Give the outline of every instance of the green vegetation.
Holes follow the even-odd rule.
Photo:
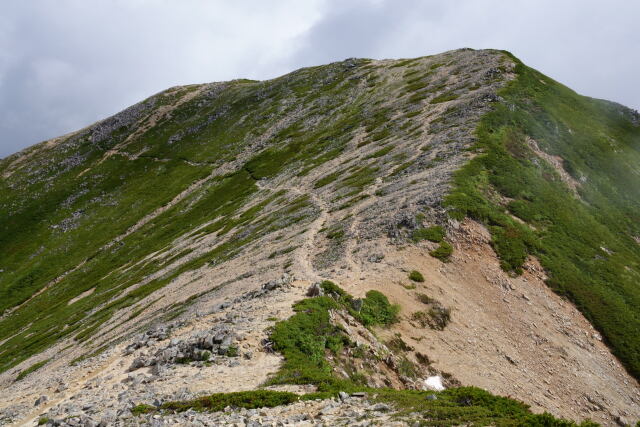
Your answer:
[[[325,350],[337,353],[344,347],[353,345],[342,330],[330,322],[329,310],[345,310],[364,325],[369,327],[378,326],[386,326],[396,321],[399,307],[390,304],[384,295],[376,291],[369,291],[360,303],[332,282],[325,281],[320,284],[326,295],[304,299],[294,305],[295,315],[286,320],[277,322],[270,337],[274,344],[274,349],[282,353],[286,362],[267,384],[315,384],[320,392],[336,392],[340,390],[352,390],[361,383],[339,379],[334,376],[331,366],[325,358]],[[360,310],[355,310],[360,304]]]
[[[499,427],[505,426],[562,427],[594,427],[598,425],[588,420],[578,424],[571,421],[556,418],[549,414],[532,414],[526,404],[509,398],[496,396],[476,387],[466,387],[452,388],[442,392],[384,389],[370,389],[361,387],[359,390],[367,391],[374,395],[374,401],[393,405],[396,418],[417,415],[420,425],[432,426],[453,425],[491,425]],[[325,393],[314,393],[299,395],[293,393],[265,390],[255,390],[235,393],[219,393],[186,401],[166,402],[158,408],[143,403],[132,408],[132,414],[137,415],[159,412],[164,413],[183,412],[189,410],[214,412],[221,411],[226,407],[252,409],[271,407],[290,404],[302,400],[331,397]]]
[[[416,62],[420,60],[420,58],[412,58],[410,59],[401,60],[388,67],[391,68],[395,68],[404,67],[408,66],[415,65]]]
[[[439,259],[444,262],[447,262],[453,252],[453,248],[451,244],[447,242],[442,241],[439,246],[439,247],[434,250],[430,251],[429,254],[434,257]]]
[[[19,381],[21,380],[31,373],[34,372],[42,367],[47,364],[50,360],[51,359],[47,359],[36,363],[32,365],[28,368],[20,372],[17,376],[15,380],[15,381]]]
[[[415,164],[416,160],[410,160],[399,165],[394,169],[390,175],[385,178],[385,180],[389,180],[391,178],[396,176]]]
[[[385,343],[389,349],[397,353],[404,352],[412,351],[415,349],[410,346],[401,338],[401,334],[397,333],[395,336]]]
[[[457,99],[460,96],[454,93],[444,93],[446,94],[439,95],[430,100],[430,104],[434,104],[441,103]]]
[[[101,140],[95,140],[87,131],[67,137],[53,147],[42,144],[33,148],[25,167],[0,180],[0,263],[5,271],[0,276],[0,313],[24,303],[18,310],[0,320],[0,371],[6,370],[67,336],[83,342],[94,336],[103,324],[121,310],[137,304],[137,309],[119,323],[134,319],[152,300],[146,298],[184,272],[228,261],[266,234],[311,218],[315,213],[308,198],[292,199],[257,189],[256,179],[272,177],[284,171],[301,176],[340,154],[358,127],[364,124],[371,133],[387,123],[388,110],[371,108],[378,93],[357,91],[357,83],[346,78],[354,71],[339,64],[305,69],[268,82],[232,81],[214,97],[203,93],[173,109],[170,120],[161,120],[148,129],[127,125],[99,132]],[[252,155],[233,172],[214,176],[213,170],[239,157],[255,139],[273,127],[275,115],[285,118],[283,128],[272,135],[267,148]],[[189,249],[177,254],[170,250],[177,238],[195,238],[206,233],[219,238],[207,252],[189,259]],[[152,114],[158,106],[175,105],[179,98],[203,86],[195,85],[149,98],[141,117]],[[375,178],[375,171],[369,170],[345,183],[354,192]],[[309,107],[301,121],[291,110],[281,108],[284,99]],[[141,219],[176,200],[174,205],[131,233],[126,233]],[[170,265],[167,273],[131,291],[132,287]],[[104,155],[129,137],[123,155]],[[69,306],[68,301],[95,286],[95,292]],[[196,182],[202,183],[183,198],[174,199]],[[0,170],[4,175],[12,160],[0,160]],[[182,308],[174,307],[165,316],[178,316]],[[143,152],[133,161],[126,154]],[[56,287],[45,287],[57,279]],[[304,127],[309,119],[314,128]],[[367,61],[356,61],[358,68]]]
[[[331,173],[317,180],[314,185],[314,188],[320,188],[329,184],[335,181],[343,172],[344,171],[338,171]]]
[[[226,354],[226,356],[231,357],[236,357],[239,355],[239,351],[238,347],[234,346],[230,346]]]
[[[433,306],[427,311],[419,311],[413,313],[411,319],[419,323],[423,327],[429,327],[436,330],[443,330],[451,320],[451,312],[449,308],[445,308],[437,302],[429,304]]]
[[[365,158],[367,159],[374,158],[378,158],[383,156],[385,155],[394,149],[394,145],[387,145],[387,146],[380,149],[376,151],[370,155]]]
[[[640,291],[640,250],[634,236],[640,236],[640,181],[637,175],[637,166],[640,162],[640,127],[630,110],[616,104],[581,96],[511,57],[516,63],[517,78],[499,93],[506,102],[495,104],[495,109],[483,118],[477,130],[477,152],[481,153],[455,175],[455,187],[447,200],[452,216],[459,219],[468,216],[488,224],[492,236],[492,242],[505,270],[519,272],[528,254],[537,256],[549,274],[548,285],[559,294],[569,297],[602,334],[607,343],[633,376],[640,378]],[[541,149],[564,160],[563,167],[578,184],[575,196],[554,167],[536,155],[529,138],[535,140]]]
[[[332,209],[335,211],[346,209],[367,198],[371,196],[368,194],[360,194],[350,199],[341,205],[336,208]]]
[[[378,291],[371,290],[366,293],[366,298],[363,300],[362,307],[359,312],[354,317],[361,321],[362,324],[368,327],[379,325],[387,326],[397,321],[397,315],[401,308],[397,305],[391,305],[385,295]]]
[[[411,103],[416,103],[421,101],[427,98],[427,93],[423,92],[417,92],[409,97],[408,100]]]
[[[146,404],[140,404],[131,408],[131,413],[135,416],[136,416],[156,411],[156,407]]]
[[[428,326],[429,328],[441,331],[448,325],[451,320],[451,309],[444,306],[437,300],[425,294],[420,293],[415,295],[418,301],[429,307],[428,309],[415,312],[411,316],[411,320],[419,323],[423,328]]]
[[[424,304],[430,304],[434,302],[435,302],[435,300],[427,295],[423,293],[420,293],[416,294],[417,299]]]
[[[417,243],[423,240],[428,240],[432,242],[441,243],[445,235],[445,229],[441,226],[433,226],[426,228],[418,228],[412,231],[412,240]]]
[[[380,169],[377,167],[365,166],[357,169],[350,175],[345,178],[338,184],[337,188],[348,188],[352,190],[357,194],[363,190],[367,186],[373,183],[376,177],[376,172]]]
[[[408,278],[411,280],[415,282],[423,282],[425,281],[424,276],[420,272],[416,270],[413,270],[409,273]]]
[[[399,410],[398,415],[408,415],[417,411],[420,415],[418,419],[420,425],[432,426],[455,425],[469,425],[562,427],[569,427],[578,426],[574,422],[558,419],[547,413],[543,414],[532,414],[527,404],[505,397],[495,396],[481,389],[473,387],[458,387],[437,393],[425,391],[380,389],[376,391],[378,401],[391,404]],[[594,423],[586,421],[579,425],[585,427],[598,426]],[[436,399],[428,399],[432,394]]]
[[[271,335],[275,348],[285,356],[285,363],[268,384],[315,384],[319,391],[300,396],[293,393],[262,390],[228,393],[219,393],[186,401],[166,402],[158,408],[143,404],[135,406],[131,411],[135,415],[157,412],[163,413],[180,412],[188,410],[205,411],[222,411],[226,407],[252,409],[290,404],[297,401],[333,397],[340,391],[353,392],[366,390],[375,401],[392,404],[399,417],[419,413],[421,425],[453,425],[462,424],[508,426],[521,425],[570,427],[577,424],[555,418],[548,414],[535,415],[530,412],[527,405],[509,398],[494,396],[483,390],[471,387],[453,388],[438,393],[412,390],[372,389],[364,385],[365,377],[360,373],[354,373],[350,379],[338,379],[326,359],[326,351],[336,354],[345,346],[353,346],[353,357],[362,358],[367,350],[352,343],[341,329],[331,324],[328,310],[345,310],[364,324],[384,326],[396,321],[398,308],[389,304],[385,296],[375,291],[368,292],[361,304],[333,282],[325,281],[320,284],[325,295],[302,300],[294,305],[295,314],[290,318],[276,324]],[[398,371],[403,375],[416,379],[419,374],[414,364],[403,355],[398,361]],[[398,353],[414,350],[397,335],[388,342],[388,347]],[[418,354],[418,359],[428,364],[426,356]],[[580,425],[587,427],[595,424],[586,422]]]
[[[298,248],[297,246],[291,246],[280,250],[274,251],[273,252],[269,254],[268,259],[272,259],[277,257],[280,256],[285,255],[292,252]]]
[[[158,411],[173,412],[183,412],[187,410],[206,411],[214,412],[221,411],[228,406],[234,408],[254,409],[268,407],[274,407],[289,404],[297,401],[301,398],[295,393],[265,390],[248,391],[227,393],[218,393],[187,401],[166,402],[158,408],[148,405],[137,405],[132,410],[132,414],[137,415]]]

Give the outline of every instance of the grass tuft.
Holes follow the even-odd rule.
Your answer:
[[[31,373],[35,372],[36,371],[48,363],[51,359],[47,359],[42,361],[41,361],[34,364],[22,371],[18,374],[15,380],[16,382],[21,380]]]
[[[408,277],[411,281],[423,283],[422,282],[426,281],[425,280],[424,276],[420,272],[416,270],[412,270],[409,274]]]
[[[430,255],[441,260],[443,262],[448,262],[450,257],[453,252],[453,248],[451,244],[447,242],[442,241],[439,246],[439,247],[434,250],[429,252]]]
[[[423,240],[428,240],[432,242],[441,243],[445,235],[445,229],[441,226],[433,226],[426,228],[418,228],[412,231],[412,240],[417,243]]]

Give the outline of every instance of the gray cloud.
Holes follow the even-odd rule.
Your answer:
[[[640,107],[640,86],[636,82],[640,61],[640,34],[636,29],[640,11],[640,3],[620,0],[604,1],[585,0],[579,1],[468,0],[446,1],[422,0],[333,2],[319,21],[304,35],[303,48],[296,53],[293,63],[304,64],[322,63],[346,56],[363,56],[377,58],[411,57],[437,53],[462,47],[507,49],[526,63],[586,95],[614,100],[634,108]]]
[[[635,81],[640,64],[640,38],[635,30],[640,3],[625,1],[525,1],[471,0],[446,1],[412,0],[217,1],[183,0],[179,2],[140,0],[85,1],[79,0],[41,0],[33,2],[4,1],[0,21],[0,157],[37,142],[83,127],[172,85],[232,79],[240,77],[267,79],[297,68],[355,57],[391,58],[420,56],[462,47],[508,49],[530,65],[586,95],[614,100],[635,108],[640,107],[640,86]]]

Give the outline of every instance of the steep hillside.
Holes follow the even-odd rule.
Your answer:
[[[607,424],[640,419],[640,293],[640,119],[638,113],[608,102],[584,98],[500,51],[463,49],[429,57],[395,61],[356,59],[297,71],[266,82],[244,80],[171,88],[89,128],[42,143],[0,161],[0,348],[0,422],[34,423],[40,418],[141,422],[176,409],[204,405],[187,401],[205,394],[259,389],[312,393],[305,398],[327,398],[340,391],[369,393],[367,402],[341,397],[344,412],[371,413],[382,424],[392,419],[507,424],[534,420],[525,405],[462,386],[475,386],[523,401],[535,411],[578,420],[589,418]],[[251,395],[266,406],[300,405],[295,394]],[[390,390],[434,388],[431,381],[443,381],[447,391],[422,395]],[[209,399],[240,406],[231,394]],[[206,403],[211,411],[227,407]],[[338,417],[330,407],[323,416]],[[434,395],[433,403],[417,405]]]
[[[500,94],[506,99],[483,119],[478,131],[480,141],[476,149],[487,154],[475,159],[456,175],[456,190],[448,197],[448,205],[454,208],[453,216],[461,219],[469,215],[491,226],[494,246],[505,269],[519,272],[528,254],[537,255],[550,276],[546,283],[559,293],[568,296],[603,334],[605,339],[635,378],[640,376],[640,215],[640,114],[613,103],[583,97],[518,62],[516,70],[518,77],[511,86]]]

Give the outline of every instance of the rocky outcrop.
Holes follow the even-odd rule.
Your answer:
[[[149,366],[176,363],[187,363],[195,361],[208,362],[215,362],[219,356],[234,357],[238,356],[238,349],[236,345],[237,336],[227,325],[220,325],[211,330],[199,332],[187,340],[172,339],[167,346],[157,351],[152,355],[142,354],[135,358],[128,371],[134,371],[140,368]],[[132,352],[138,344],[138,342],[127,348],[126,352]]]

